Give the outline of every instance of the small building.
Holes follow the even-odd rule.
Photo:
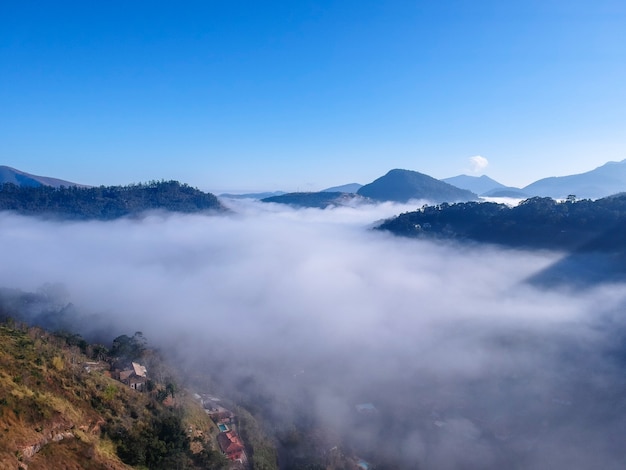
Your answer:
[[[133,368],[121,371],[119,376],[121,382],[129,386],[130,388],[141,391],[145,388],[147,380],[147,371],[146,367],[141,365],[138,363],[132,362],[131,365]]]
[[[234,431],[231,430],[226,432],[221,432],[218,436],[218,443],[222,451],[226,456],[229,460],[234,461],[243,462],[244,451],[244,447],[238,436]]]

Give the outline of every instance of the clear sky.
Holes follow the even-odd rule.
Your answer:
[[[359,0],[315,1],[87,1],[7,0],[0,2],[0,163],[32,173],[93,185],[130,183],[155,179],[176,179],[206,190],[312,190],[352,182],[367,183],[396,167],[416,170],[438,178],[483,172],[504,184],[522,186],[542,177],[585,172],[606,162],[626,159],[626,3],[622,0],[427,1]]]

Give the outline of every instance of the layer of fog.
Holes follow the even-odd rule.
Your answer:
[[[366,457],[408,468],[622,468],[626,455],[618,438],[626,428],[626,417],[619,416],[626,403],[621,367],[622,313],[626,292],[621,285],[599,285],[585,291],[536,289],[523,281],[560,259],[558,255],[400,239],[369,229],[374,221],[415,207],[384,206],[300,210],[245,201],[236,203],[234,215],[220,216],[154,214],[141,220],[58,223],[0,213],[1,286],[34,292],[47,282],[63,285],[68,297],[57,299],[90,314],[79,326],[85,333],[111,323],[118,334],[141,330],[151,343],[162,345],[175,356],[188,358],[181,367],[211,374],[210,386],[261,413],[278,434],[296,422],[320,428]],[[365,415],[354,411],[357,403],[373,403],[378,411]]]
[[[498,204],[504,204],[510,207],[514,207],[518,205],[521,201],[525,200],[524,198],[502,197],[495,197],[481,196],[480,199],[481,201],[497,203]]]

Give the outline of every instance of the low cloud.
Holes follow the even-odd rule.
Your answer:
[[[600,285],[582,292],[539,290],[523,281],[560,259],[560,255],[401,239],[370,229],[372,222],[415,207],[387,205],[351,208],[295,210],[282,206],[239,201],[232,216],[154,214],[141,220],[58,223],[0,213],[0,244],[3,253],[0,286],[32,291],[49,282],[65,286],[54,293],[61,303],[71,301],[86,317],[80,324],[86,334],[106,325],[121,334],[141,330],[149,340],[209,377],[216,391],[253,405],[278,434],[294,424],[323,428],[330,444],[348,446],[366,458],[402,468],[619,468],[626,455],[621,442],[607,437],[622,435],[626,420],[619,411],[625,405],[620,345],[626,293],[622,286]],[[356,411],[357,403],[372,403],[377,411],[367,415]]]
[[[477,155],[478,156],[473,156],[469,158],[470,170],[471,172],[476,174],[481,173],[486,169],[489,164],[489,162],[485,157]]]

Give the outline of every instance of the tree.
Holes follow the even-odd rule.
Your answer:
[[[175,398],[175,393],[176,393],[178,389],[176,384],[170,380],[168,380],[166,384],[166,392],[174,398]]]

